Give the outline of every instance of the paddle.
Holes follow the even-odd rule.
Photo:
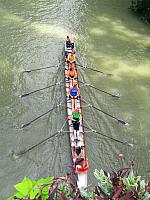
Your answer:
[[[37,71],[50,68],[56,67],[60,67],[64,62],[61,63],[57,65],[50,66],[41,68],[33,69],[28,69],[24,71],[23,72],[23,73],[27,72],[28,73],[35,71]]]
[[[77,63],[75,64],[81,67],[85,68],[89,70],[101,73],[105,75],[107,75],[111,76],[112,74],[105,73],[102,71],[90,68]]]
[[[52,135],[41,141],[35,145],[29,148],[28,149],[21,152],[15,155],[19,156],[17,155],[22,155],[28,152],[34,148],[40,145],[53,137],[59,134],[61,132],[59,131],[58,131]]]
[[[22,123],[21,128],[25,128],[29,126],[29,125],[37,120],[47,114],[52,111],[58,107],[60,107],[62,104],[61,103],[59,104],[46,112],[37,117],[29,122],[25,124],[23,124]]]
[[[54,84],[40,89],[33,91],[29,93],[25,93],[19,96],[21,98],[25,97],[36,92],[46,89],[52,87],[56,85],[61,85],[59,84],[63,83],[63,80],[62,82],[58,82]]]
[[[106,112],[98,108],[93,105],[88,103],[84,100],[82,98],[82,101],[86,103],[87,104],[89,104],[87,105],[95,109],[96,110],[97,110],[103,113],[112,118],[116,120],[120,123],[124,125],[128,125],[128,122],[122,121],[124,120],[118,119],[118,118],[113,116]]]
[[[93,129],[89,128],[85,126],[83,127],[85,128],[92,131],[93,132],[101,135],[114,141],[122,144],[125,145],[132,147],[133,147],[133,144],[129,143],[126,141],[122,141],[114,138],[106,135]]]
[[[85,85],[86,86],[88,86],[99,91],[109,95],[113,97],[120,98],[120,95],[118,94],[112,94],[103,90],[97,88],[92,85],[91,85],[87,83],[85,83],[81,81],[78,81],[81,83]]]

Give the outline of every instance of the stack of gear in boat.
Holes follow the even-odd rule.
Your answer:
[[[81,111],[80,106],[78,109],[77,105],[77,101],[80,101],[80,90],[78,84],[78,80],[76,66],[76,60],[74,47],[74,43],[72,43],[69,37],[70,36],[67,36],[65,48],[65,62],[69,64],[68,65],[66,77],[66,81],[69,81],[69,87],[68,96],[70,100],[71,98],[72,104],[72,114],[69,118],[72,122],[73,127],[75,136],[76,138],[76,144],[77,145],[73,146],[72,152],[73,156],[73,165],[77,173],[85,173],[88,169],[88,164],[86,160],[83,152],[84,150],[84,146],[81,146],[81,144],[77,142],[79,142],[78,134],[80,127]]]

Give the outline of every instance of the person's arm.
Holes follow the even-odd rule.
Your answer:
[[[80,91],[78,86],[78,91],[77,96],[80,96]]]
[[[75,69],[75,76],[73,77],[77,78],[77,73]]]
[[[72,62],[75,62],[76,60],[76,56],[74,54],[74,58]]]

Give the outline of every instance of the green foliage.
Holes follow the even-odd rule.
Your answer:
[[[90,200],[95,200],[96,198],[95,194],[90,192],[89,192],[83,188],[80,188],[80,193],[82,197],[85,197],[85,199]]]
[[[95,170],[94,174],[98,181],[98,186],[96,186],[95,194],[96,193],[98,198],[102,200],[109,199],[117,200],[120,199],[132,199],[133,195],[134,197],[134,199],[141,200],[146,200],[150,199],[150,182],[145,183],[147,182],[145,180],[141,180],[141,176],[135,175],[133,171],[134,162],[132,161],[131,160],[130,166],[126,168],[123,168],[117,171],[110,174],[104,173],[104,171],[103,170],[97,171],[99,170]]]
[[[112,196],[113,192],[113,189],[112,182],[111,182],[109,174],[108,175],[107,177],[102,169],[99,171],[96,169],[95,168],[94,174],[98,181],[99,181],[98,184],[100,187],[104,192],[105,193],[109,196]]]
[[[124,178],[123,181],[124,185],[127,190],[128,191],[130,192],[134,189],[132,188],[137,188],[138,184],[139,181],[141,177],[139,176],[135,176],[133,172],[133,170],[131,170],[127,178]]]
[[[55,177],[41,178],[41,179],[37,181],[33,181],[26,177],[25,177],[22,182],[19,183],[15,185],[14,186],[17,191],[14,195],[7,199],[8,200],[14,200],[14,197],[17,197],[19,199],[30,199],[28,198],[32,199],[30,200],[39,199],[40,196],[42,196],[42,199],[45,200],[48,198],[49,191],[49,187],[52,185],[54,178]]]
[[[73,173],[67,174],[67,177],[59,178],[54,179],[54,177],[42,178],[37,181],[33,181],[26,177],[23,180],[23,181],[15,185],[16,193],[12,196],[6,200],[14,200],[14,196],[19,200],[46,200],[50,199],[59,200],[59,199],[64,200],[71,200],[75,199],[86,200],[104,200],[108,199],[112,200],[127,199],[131,199],[134,195],[134,199],[141,200],[150,200],[150,182],[146,182],[145,180],[141,180],[141,176],[135,175],[133,169],[134,163],[132,160],[129,167],[120,169],[117,172],[107,173],[101,169],[99,172],[96,168],[94,174],[98,182],[98,186],[96,186],[94,192],[90,192],[86,189],[82,188],[78,188],[76,183],[77,179],[77,174]]]

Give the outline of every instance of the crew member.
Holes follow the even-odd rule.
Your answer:
[[[77,161],[76,167],[76,171],[82,173],[82,172],[86,172],[88,169],[88,164],[86,160],[84,158],[78,165],[78,163]]]
[[[80,155],[81,151],[82,150],[80,146],[77,146],[75,149],[75,151],[78,157]]]
[[[68,79],[72,79],[77,78],[77,73],[74,67],[72,65],[68,71],[67,77]]]
[[[77,132],[79,130],[80,122],[80,118],[81,114],[78,108],[76,109],[72,112],[72,121],[73,127]]]
[[[69,36],[67,36],[66,41],[66,46],[67,48],[71,46],[71,44],[72,44],[70,39]]]
[[[73,64],[71,63],[75,63],[76,59],[75,57],[74,50],[72,50],[71,53],[68,54],[68,59],[67,57],[68,63]]]
[[[71,98],[75,98],[79,96],[79,90],[76,82],[75,81],[72,88],[71,86],[71,89],[69,91],[69,97]]]

